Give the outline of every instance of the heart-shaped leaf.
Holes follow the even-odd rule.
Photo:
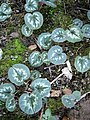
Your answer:
[[[89,38],[90,38],[90,24],[85,24],[82,28],[82,32],[84,37]]]
[[[39,35],[38,39],[38,43],[42,48],[47,50],[48,49],[51,47],[52,42],[51,38],[51,34],[47,32],[48,33],[43,33]]]
[[[90,10],[89,11],[88,9],[87,16],[90,21]]]
[[[24,16],[25,24],[33,30],[39,29],[43,24],[43,17],[41,13],[39,12],[34,12],[33,14],[29,13],[28,13]]]
[[[62,102],[64,105],[65,106],[68,108],[70,108],[74,107],[75,104],[74,103],[75,98],[74,95],[70,94],[72,95],[63,95],[61,99],[62,99]]]
[[[2,3],[1,6],[2,13],[8,15],[12,13],[12,10],[10,6],[8,6],[10,5],[6,3]]]
[[[48,64],[46,65],[50,65],[50,62],[48,58],[48,54],[45,50],[44,52],[42,52],[41,56],[43,63]]]
[[[90,69],[90,59],[86,56],[80,57],[82,56],[77,56],[75,59],[75,64],[74,62],[75,67],[77,70],[78,71],[82,73],[83,73]]]
[[[6,15],[1,12],[0,13],[0,22],[3,22],[4,21],[12,15]]]
[[[67,41],[74,43],[77,42],[81,41],[83,39],[83,35],[79,27],[75,26],[71,27],[70,29],[66,30],[66,37]]]
[[[26,80],[30,77],[30,73],[29,69],[26,65],[22,64],[16,64],[14,65],[9,69],[8,73],[8,77],[10,81],[18,86],[23,85],[25,80]]]
[[[38,91],[39,93],[42,97],[46,97],[50,92],[51,88],[51,84],[50,83],[47,79],[43,78],[39,78],[35,80],[31,83],[31,88]]]
[[[43,63],[43,61],[42,61],[40,52],[36,51],[35,51],[31,53],[29,57],[29,61],[30,65],[34,67],[38,67],[42,65]]]
[[[80,100],[81,96],[81,92],[79,91],[74,91],[72,94],[75,96],[76,100]]]
[[[73,20],[73,25],[74,25],[80,28],[83,26],[83,21],[77,18]]]
[[[35,0],[26,0],[25,8],[26,12],[32,12],[38,9],[38,2]]]
[[[63,53],[63,51],[61,47],[57,45],[56,45],[52,47],[51,47],[48,52],[48,58],[50,62],[57,65],[62,64],[66,61],[67,57],[65,53]]]
[[[22,27],[21,31],[23,32],[21,33],[27,37],[28,37],[33,33],[33,29],[32,31],[28,26],[24,24]]]
[[[7,98],[11,96],[11,93],[12,95],[15,91],[15,88],[13,84],[9,83],[4,83],[6,84],[1,84],[0,87],[0,100],[4,102],[8,99]]]
[[[40,95],[36,92],[34,92],[32,93],[30,95],[28,94],[22,94],[19,99],[19,105],[21,110],[27,114],[30,115],[37,113],[41,108],[42,106],[42,99]]]
[[[39,71],[35,70],[31,71],[31,74],[30,79],[33,80],[34,80],[41,77],[41,73]]]
[[[65,32],[63,28],[57,28],[52,32],[51,37],[54,42],[64,42],[66,40],[66,36]]]
[[[8,111],[13,112],[16,108],[16,102],[14,98],[14,96],[11,96],[7,98],[6,103],[6,107]]]

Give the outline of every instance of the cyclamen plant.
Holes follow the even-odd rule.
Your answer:
[[[79,91],[74,91],[72,94],[68,95],[63,95],[61,99],[63,104],[64,104],[64,106],[68,107],[66,108],[71,108],[75,106],[75,103],[79,101],[81,97],[81,92]]]
[[[26,0],[25,9],[26,12],[29,12],[25,14],[24,19],[25,23],[22,27],[21,30],[23,35],[26,35],[24,36],[29,37],[33,32],[33,30],[36,30],[40,28],[43,24],[43,16],[40,12],[36,11],[38,10],[38,4],[42,2],[43,3],[52,7],[56,7],[56,6],[53,2],[56,0]]]
[[[2,3],[0,7],[0,22],[2,22],[9,18],[11,16],[12,10],[8,3]]]
[[[51,85],[49,81],[45,78],[40,78],[36,77],[29,87],[30,88],[32,89],[32,92],[29,93],[27,90],[27,92],[22,94],[18,100],[15,99],[15,94],[16,96],[15,92],[17,92],[14,85],[13,84],[12,85],[13,82],[16,86],[19,86],[24,85],[24,81],[28,80],[28,78],[29,80],[31,75],[29,69],[26,65],[22,64],[17,64],[13,65],[9,70],[8,73],[8,77],[9,79],[12,83],[7,83],[1,84],[0,87],[0,100],[6,103],[6,107],[8,111],[12,112],[16,109],[17,101],[19,101],[19,106],[22,111],[29,115],[35,114],[35,113],[39,112],[43,105],[43,101],[42,100],[47,97],[51,90]]]

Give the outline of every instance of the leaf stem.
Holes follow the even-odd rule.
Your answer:
[[[62,72],[60,75],[55,78],[52,82],[49,83],[52,84],[56,81],[59,79],[57,78],[60,78],[63,74]]]

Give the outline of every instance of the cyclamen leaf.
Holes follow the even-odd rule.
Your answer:
[[[82,32],[84,37],[89,38],[90,38],[90,24],[85,24],[82,28]]]
[[[45,111],[45,115],[49,117],[51,116],[51,111],[52,110],[48,109]]]
[[[51,35],[51,39],[55,42],[64,42],[66,40],[66,36],[65,32],[63,28],[56,28],[52,33]]]
[[[73,25],[74,25],[80,28],[84,25],[83,24],[82,20],[81,20],[77,18],[73,20]]]
[[[76,100],[80,100],[81,96],[81,92],[79,91],[74,91],[72,94],[75,96]]]
[[[36,92],[34,90],[34,92],[29,95],[30,94],[22,94],[19,99],[19,105],[21,110],[27,114],[30,115],[37,113],[41,108],[42,106],[42,99],[40,95]]]
[[[4,102],[8,99],[7,98],[11,96],[11,93],[12,95],[15,91],[15,88],[13,84],[9,83],[4,83],[6,84],[1,84],[0,87],[0,100]]]
[[[48,33],[43,33],[39,35],[38,39],[38,43],[42,48],[47,50],[48,49],[51,47],[52,42],[51,38],[51,34],[47,32]]]
[[[75,67],[77,70],[78,71],[82,73],[83,73],[90,69],[90,58],[89,60],[88,56],[82,56],[84,57],[78,56],[75,58],[75,64],[74,62]]]
[[[87,16],[90,21],[90,10],[89,11],[88,9]]]
[[[43,24],[43,17],[41,13],[39,12],[34,12],[33,14],[29,13],[28,13],[24,16],[25,24],[29,27],[31,28],[29,29],[35,30],[40,28]]]
[[[12,10],[10,6],[8,6],[10,5],[6,3],[2,3],[1,6],[2,13],[8,15],[12,13]]]
[[[37,90],[41,96],[41,97],[45,97],[49,94],[51,89],[51,85],[49,81],[47,79],[43,78],[39,78],[35,80],[31,83],[31,87],[33,90]]]
[[[68,108],[70,108],[74,107],[74,100],[75,100],[74,96],[70,95],[63,95],[61,99],[62,99],[62,102],[64,105],[65,106]]]
[[[63,51],[61,47],[57,45],[56,45],[52,47],[51,47],[48,52],[48,58],[50,62],[56,65],[62,64],[66,61],[67,57],[65,53],[63,53]]]
[[[42,65],[43,63],[42,59],[41,58],[40,52],[36,51],[35,51],[31,53],[29,57],[29,61],[30,65],[34,67],[38,67]]]
[[[6,107],[8,111],[13,112],[16,108],[16,102],[14,98],[14,96],[11,96],[7,98],[6,103]]]
[[[27,37],[28,37],[33,33],[33,29],[32,31],[28,26],[24,24],[22,27],[21,31],[23,32],[21,33]]]
[[[30,72],[32,73],[31,74],[30,79],[34,80],[41,77],[41,73],[39,71],[35,70],[34,70]]]
[[[3,22],[4,21],[12,15],[6,15],[1,12],[0,13],[0,22]]]
[[[45,50],[44,52],[42,52],[41,56],[43,63],[48,64],[46,65],[50,65],[50,62],[48,58],[48,54]]]
[[[66,37],[67,41],[74,43],[77,42],[81,41],[83,39],[83,35],[79,27],[74,26],[70,28],[71,29],[66,30]]]
[[[30,73],[29,69],[26,65],[22,64],[16,64],[14,65],[10,68],[8,72],[8,76],[10,81],[18,86],[23,85],[25,80],[26,80],[30,77]]]
[[[27,12],[32,12],[38,9],[38,2],[35,0],[26,0],[25,9]]]

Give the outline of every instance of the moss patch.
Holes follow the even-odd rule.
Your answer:
[[[55,109],[56,110],[62,106],[63,105],[61,101],[61,98],[56,99],[54,98],[49,98],[48,101],[48,105],[52,112],[53,113],[55,113]]]
[[[15,39],[13,40],[8,42],[4,48],[3,49],[3,58],[0,62],[0,74],[4,76],[5,75],[6,75],[9,68],[14,64],[18,63],[22,63],[24,59],[23,54],[24,56],[24,54],[27,49],[19,39]]]
[[[41,14],[42,13],[44,17],[44,23],[42,27],[38,30],[34,31],[34,34],[37,35],[38,35],[43,32],[52,32],[54,29],[59,27],[66,28],[72,23],[72,19],[70,15],[69,14],[65,14],[65,12],[62,1],[58,0],[56,3],[57,7],[55,8],[54,8],[47,6],[43,6],[40,10]]]

